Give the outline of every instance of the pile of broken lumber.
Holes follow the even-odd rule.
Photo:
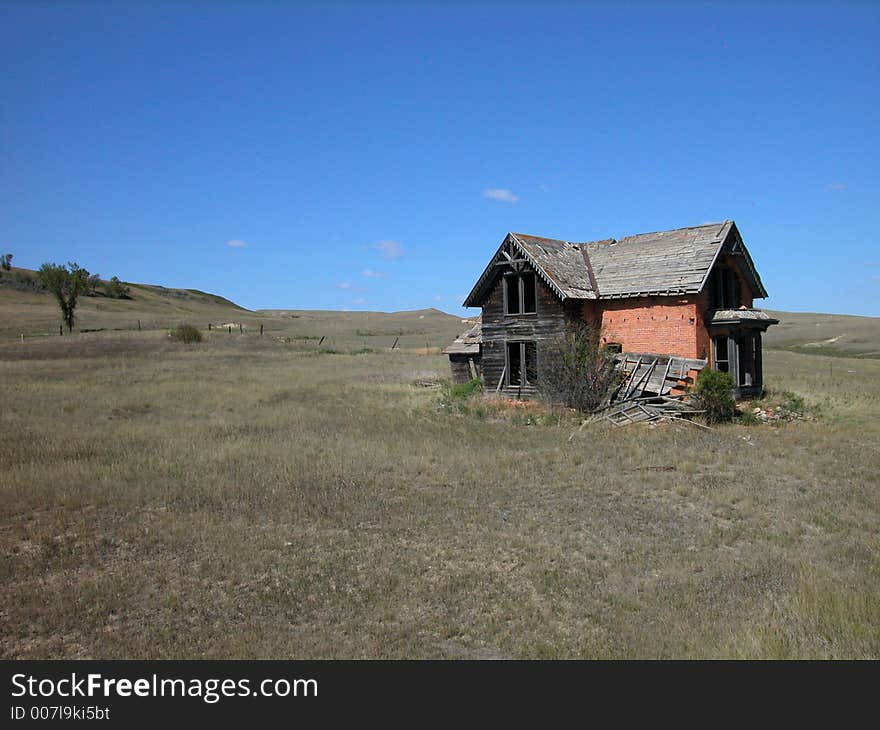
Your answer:
[[[604,421],[616,426],[622,426],[634,423],[649,423],[661,421],[684,420],[703,412],[687,402],[685,394],[672,395],[673,386],[683,382],[689,369],[702,367],[705,362],[667,356],[638,356],[635,360],[624,354],[618,358],[618,367],[625,373],[620,386],[612,393],[607,404],[593,414],[589,422]]]
[[[631,397],[611,403],[593,414],[590,421],[605,421],[614,426],[622,426],[634,423],[647,423],[661,421],[685,420],[703,412],[685,402],[685,396],[651,395],[649,396]]]

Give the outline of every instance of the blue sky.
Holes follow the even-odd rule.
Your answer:
[[[799,311],[827,311],[880,316],[880,253],[872,219],[878,210],[880,3],[466,3],[2,2],[0,14],[0,252],[12,252],[19,267],[72,260],[106,277],[215,291],[249,308],[413,309],[432,306],[459,314],[461,301],[508,230],[580,241],[735,219],[771,296],[762,306]]]

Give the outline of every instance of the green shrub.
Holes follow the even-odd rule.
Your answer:
[[[735,403],[733,396],[734,382],[729,373],[717,371],[709,368],[704,368],[698,375],[693,394],[700,408],[705,411],[705,418],[708,423],[718,423],[732,420],[736,412]]]
[[[464,413],[468,411],[467,401],[473,396],[481,392],[482,388],[482,383],[480,379],[476,378],[465,383],[453,384],[448,381],[444,384],[438,403],[439,408],[446,409],[450,412]]]
[[[480,392],[482,388],[482,384],[480,378],[476,378],[464,383],[452,385],[450,389],[450,395],[452,399],[459,399],[463,400],[469,398],[476,393]]]
[[[174,340],[188,344],[202,341],[202,334],[197,328],[192,325],[183,323],[178,325],[170,331],[170,337]]]
[[[794,416],[803,416],[806,411],[806,405],[803,397],[788,391],[784,391],[781,396],[780,408],[787,414]]]
[[[761,421],[751,408],[750,408],[739,413],[738,421],[741,425],[750,426],[759,424]]]

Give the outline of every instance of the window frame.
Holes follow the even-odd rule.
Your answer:
[[[505,316],[536,315],[538,310],[537,303],[538,299],[537,278],[533,272],[516,272],[503,274],[503,308]],[[525,277],[531,277],[533,292],[534,311],[525,311],[526,295]],[[516,302],[517,311],[510,311],[511,302]],[[515,281],[515,288],[511,285]],[[514,291],[515,297],[511,298]]]
[[[538,344],[536,340],[515,339],[505,341],[505,348],[504,352],[505,386],[509,388],[518,388],[536,386],[539,381],[539,367]],[[511,346],[518,346],[519,372],[518,376],[519,382],[514,384],[511,377],[512,373],[510,351]],[[529,345],[534,351],[534,379],[529,379],[528,354]]]
[[[725,334],[723,335],[717,335],[712,337],[712,369],[721,372],[726,372],[730,373],[730,369],[731,363],[730,356],[731,338]],[[718,355],[719,343],[720,339],[725,342],[725,358],[719,359]],[[724,363],[725,368],[721,369],[718,363]]]

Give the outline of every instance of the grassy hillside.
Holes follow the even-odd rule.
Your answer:
[[[770,314],[780,320],[780,324],[770,328],[765,337],[766,347],[810,354],[834,356],[880,358],[880,318],[833,314],[797,313],[768,310]]]
[[[206,331],[209,324],[221,329],[230,325],[237,334],[241,324],[247,333],[257,331],[262,323],[267,336],[286,338],[338,349],[391,347],[397,338],[397,347],[439,349],[447,344],[465,328],[460,318],[432,309],[393,313],[363,312],[272,310],[250,311],[220,296],[190,289],[175,289],[160,286],[128,283],[131,299],[112,299],[102,296],[81,297],[77,310],[77,328],[83,331],[106,330],[137,330],[139,321],[142,330],[163,330],[181,322],[189,322]],[[53,336],[58,333],[59,315],[56,303],[47,292],[30,289],[20,280],[32,280],[36,273],[22,268],[0,274],[0,340]]]
[[[129,284],[131,299],[119,300],[98,296],[81,298],[77,311],[78,327],[82,330],[137,330],[139,320],[142,330],[162,330],[184,321],[202,328],[243,325],[246,331],[258,330],[262,324],[267,335],[294,339],[332,349],[390,348],[398,338],[397,347],[440,349],[466,328],[460,318],[435,309],[390,313],[270,309],[250,311],[220,296],[190,289],[177,289],[145,284]],[[765,347],[815,355],[880,358],[880,318],[776,311],[771,312],[781,323],[770,328],[765,337]],[[47,293],[24,289],[16,285],[16,278],[32,278],[36,273],[22,268],[0,273],[0,340],[57,335],[59,317],[56,303]]]

